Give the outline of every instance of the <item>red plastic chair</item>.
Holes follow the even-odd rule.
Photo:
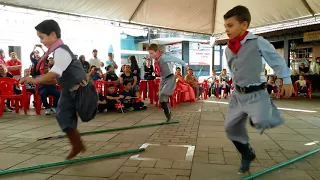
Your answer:
[[[148,81],[146,80],[141,80],[139,84],[139,86],[141,97],[144,101],[147,95],[147,87]]]
[[[27,92],[26,87],[25,85],[22,85],[22,89],[23,101],[23,105],[24,113],[27,114],[27,112],[30,108],[31,98],[32,94],[34,97],[34,101],[36,102],[38,101],[37,98],[36,94],[30,93],[32,92]]]
[[[94,85],[97,90],[99,93],[103,93],[103,84],[102,80],[96,80],[95,82],[94,80]]]
[[[21,95],[18,95],[14,94],[14,86],[17,84],[19,84],[18,81],[12,78],[0,78],[0,116],[2,116],[5,108],[5,102],[7,98],[11,99],[15,101],[15,112],[18,113],[19,113],[19,101],[23,102],[23,97],[22,93]],[[22,107],[23,105],[23,103],[22,102]]]
[[[310,81],[305,79],[305,80],[307,83],[307,88],[308,86],[307,91],[307,96],[311,101],[312,97],[312,85]],[[295,89],[294,95],[296,99],[298,98],[298,94],[299,90],[298,91],[298,86],[297,82],[295,83],[294,84],[294,91]]]

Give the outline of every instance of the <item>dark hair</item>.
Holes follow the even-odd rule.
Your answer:
[[[175,69],[178,70],[178,69],[181,70],[181,69],[182,68],[178,67]]]
[[[90,68],[91,71],[92,68],[96,68],[95,64],[94,66],[93,64]]]
[[[124,69],[125,65],[122,65],[120,71],[121,72],[123,72],[123,67]]]
[[[320,57],[317,57],[316,60],[320,59]]]
[[[85,56],[84,55],[80,55],[79,60],[82,61],[82,60]]]
[[[241,23],[243,23],[245,21],[249,22],[248,23],[248,27],[249,27],[251,20],[251,16],[248,8],[244,6],[239,6],[241,5],[237,6],[228,11],[224,16],[224,18],[225,20],[235,16],[237,20]]]
[[[124,87],[125,86],[126,86],[130,83],[132,83],[130,81],[126,80],[123,82]]]
[[[130,56],[129,58],[131,62],[131,64],[137,65],[137,61],[135,56]]]
[[[108,56],[113,56],[113,54],[112,53],[108,53]]]
[[[98,52],[95,48],[92,52]]]
[[[61,37],[61,30],[59,25],[56,21],[51,19],[52,20],[45,20],[43,21],[34,28],[38,31],[38,32],[43,33],[49,36],[52,32],[55,32],[56,35],[59,40]]]
[[[115,87],[113,83],[111,84],[109,84],[108,87],[109,88]]]
[[[189,70],[193,71],[194,70],[190,68],[187,70]]]
[[[110,68],[113,67],[111,64],[107,66],[106,69],[108,72]]]

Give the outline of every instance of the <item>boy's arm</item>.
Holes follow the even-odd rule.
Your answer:
[[[178,58],[172,56],[166,55],[165,55],[161,58],[163,62],[172,62],[180,64],[185,67],[187,67],[187,64],[182,60]]]
[[[275,72],[278,77],[283,79],[283,83],[286,84],[292,84],[291,77],[291,72],[290,68],[288,68],[283,57],[277,52],[271,43],[262,37],[258,37],[257,40],[257,44],[262,56],[268,64]]]

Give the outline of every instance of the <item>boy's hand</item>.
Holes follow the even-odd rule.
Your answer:
[[[38,84],[37,83],[37,82],[34,78],[30,77],[23,77],[25,78],[21,78],[20,81],[21,84],[26,83]]]
[[[130,96],[128,96],[124,99],[128,99],[129,100],[133,98]]]
[[[293,84],[283,84],[282,87],[282,96],[283,94],[285,98],[290,98],[292,95],[294,91],[293,89],[294,89],[292,85]]]

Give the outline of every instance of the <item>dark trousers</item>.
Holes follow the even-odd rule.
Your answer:
[[[143,108],[144,104],[143,102],[136,102],[134,103],[124,103],[124,107],[127,108],[133,107],[135,111],[136,110],[140,110],[142,106]]]
[[[226,87],[225,87],[227,92],[224,92],[224,94],[231,92],[230,91],[230,86],[226,85]],[[223,89],[222,85],[220,85],[218,91],[221,96],[222,89]]]
[[[117,102],[116,100],[109,100],[108,99],[107,104],[99,104],[98,106],[98,110],[99,112],[103,112],[105,109],[110,110],[116,110],[115,104],[116,106]]]
[[[298,86],[298,89],[299,93],[308,93],[308,87],[306,86]]]
[[[60,97],[60,93],[61,93],[57,88],[52,86],[53,87],[46,87],[39,89],[39,92],[43,105],[46,109],[50,109],[51,108],[49,104],[48,105],[48,101],[47,99],[49,95],[50,97],[50,95],[54,97],[53,108],[57,108],[57,105]]]

